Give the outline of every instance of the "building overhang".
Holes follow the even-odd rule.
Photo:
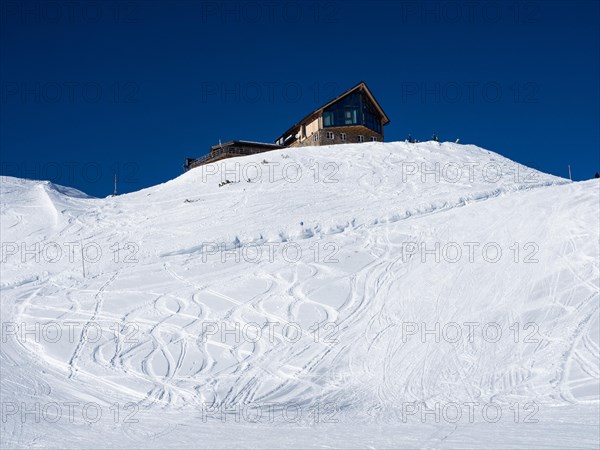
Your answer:
[[[311,122],[322,114],[323,110],[347,96],[358,90],[362,90],[365,93],[381,115],[383,119],[382,124],[384,126],[388,124],[390,120],[372,94],[365,82],[361,81],[357,85],[338,96],[306,116],[299,122],[292,126],[276,139],[275,142],[279,142],[284,138],[284,143],[291,138],[294,137],[301,126]]]

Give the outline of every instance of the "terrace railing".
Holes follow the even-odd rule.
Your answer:
[[[241,156],[250,155],[269,151],[274,149],[257,149],[235,146],[229,146],[227,147],[222,147],[212,151],[208,154],[196,159],[190,161],[187,165],[187,170],[194,168],[201,165],[206,164],[218,159],[224,155]]]

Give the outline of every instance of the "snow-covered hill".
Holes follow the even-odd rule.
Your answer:
[[[476,146],[430,143],[375,143],[282,150],[224,161],[197,168],[169,182],[131,194],[99,200],[51,183],[3,177],[1,186],[2,278],[1,321],[2,447],[82,446],[159,447],[479,446],[492,436],[495,446],[569,446],[597,447],[599,388],[599,181],[576,183],[538,172]]]

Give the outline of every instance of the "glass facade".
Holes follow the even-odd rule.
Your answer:
[[[353,125],[363,125],[372,130],[381,134],[382,130],[381,117],[377,110],[366,94],[361,91],[356,91],[323,110],[323,127],[333,127]]]

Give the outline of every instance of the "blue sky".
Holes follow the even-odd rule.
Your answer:
[[[200,156],[219,140],[242,139],[271,142],[309,112],[361,81],[366,82],[392,121],[385,129],[387,141],[402,140],[408,135],[427,141],[435,131],[442,139],[476,144],[545,172],[567,177],[567,164],[571,164],[574,180],[589,179],[600,169],[599,1],[377,2],[246,1],[238,2],[159,1],[21,2],[7,0],[1,3],[0,53],[0,124],[1,174],[46,179],[102,197],[112,192],[113,170],[119,171],[119,191],[128,192],[169,180],[181,174],[185,156]]]

